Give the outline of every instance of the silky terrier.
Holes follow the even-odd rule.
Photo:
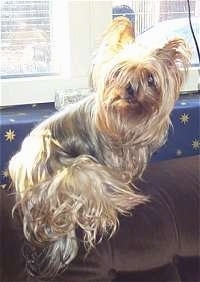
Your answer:
[[[78,253],[78,239],[77,232],[81,231],[83,241],[87,252],[104,238],[109,239],[115,232],[118,227],[118,217],[120,213],[126,215],[132,212],[134,217],[134,207],[149,200],[133,184],[135,179],[141,176],[151,156],[166,140],[168,129],[170,125],[170,114],[177,99],[188,68],[190,53],[186,45],[182,39],[169,40],[164,46],[152,49],[142,46],[135,38],[133,26],[127,18],[116,17],[103,35],[102,40],[91,67],[90,81],[92,90],[90,95],[77,103],[66,106],[62,111],[58,112],[37,126],[23,142],[20,150],[11,160],[9,164],[9,170],[12,181],[17,193],[17,206],[21,212],[25,237],[34,246],[43,251],[43,258],[39,253],[40,265],[40,270],[43,276],[54,275],[68,266]]]

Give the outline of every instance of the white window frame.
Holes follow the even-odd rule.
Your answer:
[[[60,3],[55,8],[53,17],[57,22],[59,18],[59,27],[63,28],[54,32],[59,43],[56,52],[64,54],[62,58],[63,64],[61,70],[62,75],[34,77],[16,78],[1,79],[1,92],[0,107],[4,106],[24,104],[38,103],[53,102],[55,97],[55,92],[60,90],[76,88],[88,88],[88,80],[89,68],[95,48],[102,33],[110,22],[112,17],[111,8],[112,10],[112,1],[73,1],[55,0]]]
[[[59,20],[60,25],[64,30],[55,31],[57,39],[60,43],[58,44],[59,48],[55,51],[67,55],[63,57],[62,75],[35,77],[1,79],[1,86],[0,107],[4,106],[24,104],[38,103],[53,102],[54,100],[56,91],[77,88],[88,88],[88,80],[89,68],[92,58],[93,53],[102,33],[111,20],[112,16],[112,1],[72,1],[56,0],[60,3],[55,10],[55,20]],[[188,91],[194,92],[200,89],[199,67],[190,67],[188,78],[182,89],[183,92]]]
[[[183,86],[182,85],[181,93],[185,94],[190,93],[194,93],[194,94],[198,92],[199,94],[200,88],[200,65],[194,67],[192,66],[189,68],[187,78]]]

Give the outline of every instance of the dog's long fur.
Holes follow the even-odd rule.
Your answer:
[[[153,50],[147,50],[137,44],[134,40],[134,33],[130,22],[126,18],[120,17],[114,20],[104,35],[91,68],[91,84],[95,93],[83,100],[73,105],[68,106],[62,111],[57,113],[37,126],[25,139],[20,150],[11,160],[9,166],[10,174],[18,195],[18,206],[22,213],[24,233],[28,241],[42,250],[42,255],[37,253],[40,263],[39,270],[34,268],[34,261],[30,268],[44,276],[53,276],[63,269],[76,257],[78,250],[78,240],[76,234],[78,228],[83,231],[85,244],[87,251],[105,237],[110,238],[114,233],[118,225],[118,213],[126,214],[137,205],[143,203],[147,200],[132,184],[135,179],[141,176],[152,153],[156,150],[165,142],[170,122],[170,114],[179,95],[180,88],[183,83],[189,60],[189,51],[182,39],[175,39],[168,42],[163,47]]]

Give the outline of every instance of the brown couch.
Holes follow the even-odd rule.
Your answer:
[[[199,221],[200,217],[199,202],[199,159],[197,157],[182,158],[174,160],[151,163],[145,173],[142,181],[138,181],[137,185],[142,192],[150,196],[152,200],[147,206],[140,206],[133,211],[133,215],[128,217],[120,217],[120,228],[110,241],[106,240],[99,245],[84,259],[84,250],[80,247],[80,253],[67,271],[60,276],[55,278],[53,281],[60,281],[71,282],[76,281],[80,282],[89,281],[93,282],[97,281],[102,282],[106,281],[125,282],[200,282],[199,237]],[[32,277],[28,275],[25,269],[25,262],[22,251],[22,247],[24,244],[24,239],[20,224],[17,219],[13,219],[11,213],[12,208],[15,202],[15,196],[12,190],[5,189],[0,191],[0,206],[1,210],[0,215],[1,226],[0,251],[0,282],[8,282],[43,281],[36,277]]]

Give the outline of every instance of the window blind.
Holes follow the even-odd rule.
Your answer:
[[[37,75],[50,74],[56,71],[53,63],[52,48],[52,0],[8,0],[6,1],[1,1],[1,62],[1,76],[6,77],[15,76],[13,77],[26,76],[33,76]]]

